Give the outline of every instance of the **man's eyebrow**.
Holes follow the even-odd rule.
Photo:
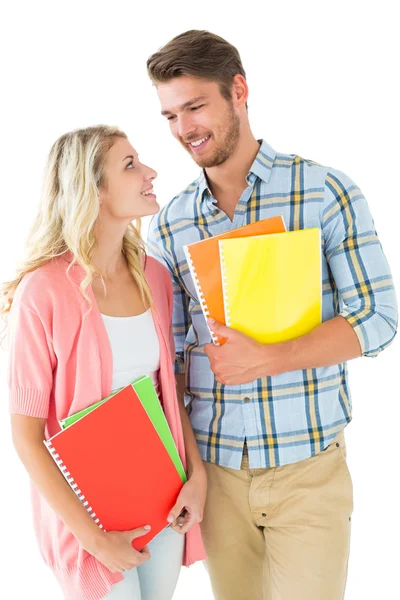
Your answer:
[[[192,99],[183,104],[179,107],[178,106],[178,110],[182,111],[194,104],[206,98],[207,97],[203,95]],[[171,111],[167,110],[163,110],[161,113],[162,116],[169,115],[167,114],[172,114]]]

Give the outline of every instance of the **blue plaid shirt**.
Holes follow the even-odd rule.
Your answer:
[[[352,325],[360,343],[364,356],[374,357],[393,340],[397,326],[397,310],[395,293],[389,267],[380,243],[364,196],[352,180],[343,173],[297,156],[277,153],[263,140],[260,149],[246,178],[248,184],[239,201],[232,221],[220,210],[208,187],[204,173],[170,202],[152,219],[149,229],[149,252],[166,266],[171,274],[174,290],[173,329],[176,347],[176,373],[186,373],[185,400],[202,459],[235,469],[240,469],[243,444],[247,440],[250,468],[274,467],[303,460],[324,449],[341,429],[351,420],[352,406],[349,390],[346,362],[334,366],[300,370],[260,378],[250,383],[230,386],[216,382],[203,346],[211,341],[185,257],[183,246],[262,219],[282,215],[288,230],[318,227],[322,231],[323,321],[340,314]]]

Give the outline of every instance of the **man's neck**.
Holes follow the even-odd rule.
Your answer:
[[[212,194],[218,202],[219,207],[231,217],[239,200],[242,193],[247,186],[246,177],[252,164],[259,151],[260,145],[250,131],[239,143],[235,153],[226,162],[221,165],[205,170],[209,187]]]

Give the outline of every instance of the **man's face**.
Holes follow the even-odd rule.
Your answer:
[[[232,101],[227,100],[221,95],[219,83],[191,76],[180,76],[166,83],[159,84],[157,90],[161,105],[162,114],[169,120],[171,131],[174,136],[190,154],[197,164],[203,168],[211,168],[222,164],[231,157],[237,148],[240,132],[240,119]]]

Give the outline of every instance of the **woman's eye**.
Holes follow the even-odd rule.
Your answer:
[[[127,165],[126,169],[127,167],[127,169],[130,168],[134,168],[133,165],[133,161],[130,161]]]

